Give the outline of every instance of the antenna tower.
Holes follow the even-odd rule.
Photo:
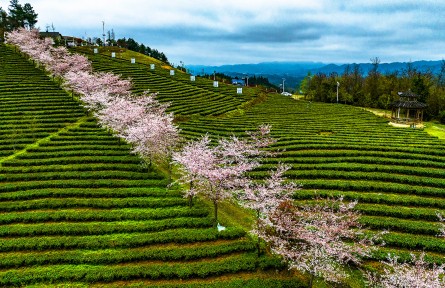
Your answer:
[[[104,27],[105,23],[106,22],[102,21],[103,27],[103,35],[102,33],[103,39],[103,46],[105,46],[105,32]]]

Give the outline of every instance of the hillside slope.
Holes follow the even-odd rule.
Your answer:
[[[93,64],[94,69],[98,71],[111,72],[121,75],[125,78],[131,78],[134,86],[133,92],[140,93],[147,90],[158,93],[158,100],[171,103],[170,111],[174,112],[177,115],[220,115],[241,107],[245,103],[254,99],[260,92],[261,88],[243,88],[243,94],[237,94],[237,87],[229,84],[219,83],[219,87],[213,87],[213,80],[197,77],[192,82],[189,75],[162,64],[147,56],[139,54],[140,56],[136,58],[135,53],[131,54],[137,59],[137,63],[132,64],[126,55],[116,54],[117,58],[111,58],[111,52],[106,51],[102,51],[98,54],[92,53],[91,49],[84,49],[79,48],[75,50],[85,54]],[[154,69],[151,69],[150,64],[155,64]],[[170,76],[171,69],[175,74]]]
[[[407,249],[427,251],[435,262],[444,262],[445,250],[445,239],[436,237],[441,226],[436,213],[445,214],[445,142],[429,135],[424,131],[417,129],[395,128],[387,124],[386,120],[358,108],[344,105],[316,103],[295,100],[279,95],[269,97],[268,101],[254,107],[243,115],[216,119],[203,118],[181,123],[182,134],[188,138],[195,138],[204,133],[209,133],[215,137],[241,133],[247,129],[253,129],[264,122],[272,125],[272,135],[280,140],[270,149],[278,153],[273,157],[266,160],[261,168],[251,173],[253,177],[262,178],[279,163],[286,163],[293,167],[286,173],[287,177],[303,185],[303,190],[295,193],[295,200],[311,199],[315,194],[323,197],[332,196],[342,196],[350,200],[356,199],[360,202],[357,207],[363,214],[360,221],[372,230],[390,230],[383,238],[387,245],[374,255],[375,259],[381,259],[387,256],[386,252],[396,252],[406,258],[409,254]]]
[[[9,48],[0,45],[0,287],[32,285],[37,286],[76,283],[80,286],[147,286],[208,285],[215,287],[256,286],[260,280],[267,287],[292,287],[299,284],[287,276],[266,271],[282,267],[276,259],[257,256],[254,244],[239,227],[229,227],[220,233],[213,227],[208,206],[198,201],[191,209],[177,188],[165,189],[169,181],[154,168],[147,168],[137,156],[130,154],[130,147],[99,127],[71,97],[29,62]]]
[[[262,123],[272,124],[272,134],[279,140],[271,149],[277,152],[276,156],[265,161],[263,166],[251,174],[260,179],[280,163],[292,164],[292,169],[286,173],[289,178],[303,185],[303,190],[295,194],[295,200],[304,201],[316,195],[324,197],[333,196],[343,196],[347,199],[359,201],[358,209],[362,212],[361,222],[371,230],[377,231],[386,230],[390,231],[383,238],[386,243],[385,247],[379,249],[373,256],[377,260],[385,258],[388,252],[399,254],[403,258],[408,259],[410,251],[421,250],[426,251],[430,261],[442,263],[445,255],[445,240],[437,237],[441,226],[436,213],[445,214],[445,151],[445,142],[429,135],[423,130],[390,127],[387,121],[361,109],[344,105],[316,103],[295,100],[278,95],[271,95],[267,101],[241,113],[237,113],[224,117],[196,117],[180,124],[183,137],[193,140],[208,132],[214,138],[222,136],[243,135],[245,130],[253,130]]]

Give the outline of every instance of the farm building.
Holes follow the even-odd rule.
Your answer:
[[[399,92],[400,99],[390,104],[392,110],[391,117],[392,120],[399,123],[413,124],[422,122],[423,118],[423,112],[427,105],[427,104],[417,101],[418,95],[410,91],[405,92]]]
[[[232,85],[246,86],[245,85],[245,81],[243,79],[239,79],[236,78],[232,79]]]

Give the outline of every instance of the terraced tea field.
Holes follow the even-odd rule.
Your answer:
[[[292,169],[286,173],[288,177],[303,185],[303,190],[296,193],[295,198],[299,200],[309,199],[316,194],[322,196],[343,196],[347,199],[357,199],[359,203],[358,208],[362,213],[361,222],[373,230],[390,230],[383,238],[387,245],[375,254],[375,258],[383,258],[388,251],[397,252],[406,257],[408,249],[425,251],[438,262],[444,262],[445,250],[445,240],[437,238],[439,226],[437,212],[445,214],[445,142],[429,135],[421,130],[390,127],[384,119],[356,108],[347,106],[303,102],[277,95],[270,96],[268,101],[256,106],[244,115],[214,119],[205,118],[181,123],[182,134],[191,139],[207,132],[213,135],[222,136],[241,133],[247,128],[253,129],[262,123],[272,124],[272,135],[280,140],[270,149],[279,153],[274,157],[266,160],[261,168],[251,174],[255,177],[262,178],[271,169],[281,162],[291,165]]]
[[[39,70],[8,48],[0,45],[0,286],[53,283],[76,283],[103,286],[119,286],[123,285],[169,287],[184,285],[203,287],[298,287],[302,283],[285,275],[271,272],[282,265],[274,259],[256,255],[255,246],[241,228],[231,227],[220,233],[211,228],[211,210],[202,202],[190,209],[177,188],[166,189],[167,180],[159,171],[147,169],[136,156],[129,154],[130,147],[96,126],[96,122],[87,116],[77,103]],[[213,117],[241,107],[255,98],[256,89],[242,96],[234,94],[234,87],[222,85],[215,91],[210,80],[197,78],[195,83],[178,71],[173,79],[163,67],[152,70],[147,66],[103,55],[88,54],[96,70],[114,72],[133,79],[136,91],[159,91],[160,100],[172,102],[171,111],[184,116],[195,115],[188,120],[180,122],[183,137],[193,140],[208,132],[215,138],[234,134],[241,135],[263,123],[272,124],[272,135],[279,140],[270,149],[278,153],[250,175],[261,179],[280,162],[293,166],[286,176],[304,187],[294,195],[297,201],[304,201],[315,196],[340,196],[359,200],[358,208],[362,213],[361,222],[372,230],[390,230],[383,238],[387,245],[374,254],[374,259],[383,259],[389,251],[406,257],[410,250],[426,251],[429,259],[442,263],[445,255],[445,240],[437,237],[439,225],[436,213],[445,213],[445,142],[420,130],[390,127],[383,118],[353,107],[298,101],[278,95],[269,95],[266,101],[242,112]]]
[[[125,78],[131,78],[134,85],[133,92],[138,93],[148,90],[152,92],[158,92],[158,100],[171,103],[170,111],[174,112],[177,115],[190,115],[194,114],[203,115],[219,115],[238,108],[244,103],[251,100],[257,95],[260,90],[256,88],[244,89],[243,94],[236,94],[236,86],[220,83],[218,88],[213,87],[213,81],[199,77],[194,81],[190,81],[190,76],[180,71],[175,70],[175,75],[170,76],[170,70],[157,64],[155,65],[155,69],[151,69],[150,65],[139,63],[132,64],[129,60],[118,58],[111,58],[110,53],[94,54],[90,50],[78,48],[77,50],[85,54],[91,60],[96,71],[112,72],[121,75]]]
[[[202,287],[294,287],[300,285],[296,280],[274,271],[282,266],[277,259],[257,255],[254,244],[240,227],[228,227],[222,233],[213,228],[209,207],[199,201],[191,209],[177,188],[166,189],[169,180],[159,171],[146,168],[137,156],[130,154],[130,147],[97,126],[95,120],[88,117],[76,102],[38,69],[11,49],[0,45],[0,287],[32,285],[60,285],[70,283],[79,286],[136,286],[176,287],[181,284]]]

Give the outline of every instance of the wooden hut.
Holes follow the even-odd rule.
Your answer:
[[[427,107],[427,104],[417,101],[418,95],[410,91],[405,92],[398,92],[400,99],[390,104],[392,111],[391,116],[392,120],[398,123],[413,124],[422,122],[424,109]]]

